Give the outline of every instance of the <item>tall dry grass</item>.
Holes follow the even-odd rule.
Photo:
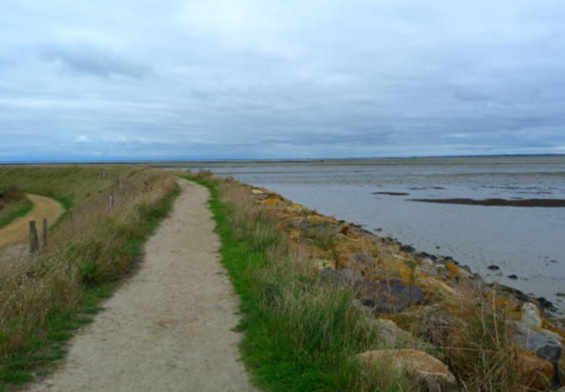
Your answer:
[[[475,288],[470,296],[461,296],[452,306],[452,311],[461,322],[447,326],[448,332],[439,343],[439,347],[453,371],[459,379],[465,390],[470,391],[528,391],[527,382],[523,373],[520,358],[520,352],[513,340],[513,332],[508,307],[501,305],[497,299],[496,290],[482,286]]]
[[[67,215],[50,234],[48,247],[36,257],[29,256],[24,247],[15,246],[0,253],[0,370],[8,380],[14,356],[20,357],[30,350],[41,348],[37,342],[44,342],[57,327],[58,319],[67,318],[78,310],[79,306],[90,289],[115,281],[132,270],[140,253],[142,243],[160,217],[166,213],[168,200],[176,188],[175,180],[167,173],[146,168],[108,167],[65,167],[24,167],[0,169],[0,183],[5,184],[16,184],[27,192],[52,196],[73,209],[73,220]],[[115,205],[110,208],[108,198],[110,193],[115,195]]]

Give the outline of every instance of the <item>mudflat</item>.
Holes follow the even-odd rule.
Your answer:
[[[207,391],[227,391],[240,392],[253,390],[243,365],[238,359],[237,346],[240,336],[231,330],[237,323],[238,303],[231,284],[220,262],[220,240],[214,232],[215,223],[207,206],[208,189],[184,180],[179,180],[182,192],[176,201],[172,212],[146,244],[146,255],[139,271],[118,290],[92,324],[88,326],[73,339],[67,358],[57,373],[30,387],[31,391]]]

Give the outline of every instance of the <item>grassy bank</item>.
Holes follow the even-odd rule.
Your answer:
[[[337,288],[320,280],[317,271],[307,262],[301,249],[289,241],[268,209],[258,205],[235,182],[213,178],[205,173],[187,178],[208,187],[212,193],[211,208],[217,222],[217,229],[222,241],[222,259],[229,272],[237,292],[240,296],[243,319],[239,327],[244,333],[242,348],[244,360],[253,375],[254,382],[264,390],[279,391],[418,391],[403,375],[393,371],[385,364],[368,369],[362,367],[354,358],[355,354],[380,347],[382,343],[376,330],[353,305],[354,293],[344,287]]]
[[[222,242],[222,259],[241,298],[242,320],[239,328],[244,334],[242,345],[243,358],[257,385],[266,391],[422,391],[433,390],[492,391],[548,391],[555,380],[552,364],[516,343],[517,327],[523,318],[522,303],[495,285],[491,286],[451,262],[433,265],[414,258],[399,249],[402,245],[382,239],[342,221],[320,215],[268,191],[247,186],[230,179],[216,178],[206,171],[186,177],[209,188],[212,195],[211,206]],[[439,385],[422,380],[422,374],[399,372],[390,362],[363,366],[355,360],[356,354],[382,349],[399,352],[404,349],[419,351],[425,358],[440,359],[458,380]],[[402,300],[388,295],[386,290],[370,291],[372,287],[395,282],[409,292],[405,309],[387,310],[392,301]],[[343,281],[356,273],[361,282],[355,285]],[[390,339],[392,321],[395,338]]]
[[[0,228],[1,228],[7,225],[17,218],[25,215],[33,209],[33,203],[27,199],[24,193],[17,187],[4,187],[0,189]]]
[[[0,257],[0,382],[6,388],[26,382],[48,370],[54,361],[64,355],[64,343],[80,325],[91,320],[89,315],[98,311],[101,300],[108,296],[121,279],[133,270],[142,253],[142,245],[161,219],[167,214],[178,191],[174,179],[166,173],[147,168],[63,166],[59,167],[13,167],[0,169],[0,182],[5,185],[17,185],[26,192],[49,196],[61,201],[67,208],[73,208],[73,220],[67,214],[50,234],[49,249],[43,249],[37,258],[29,258],[24,247],[14,246],[4,249]],[[109,195],[113,195],[114,205],[109,204]]]

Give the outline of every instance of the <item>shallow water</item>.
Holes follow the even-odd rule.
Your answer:
[[[546,297],[561,310],[565,310],[565,298],[556,296],[558,292],[565,293],[565,208],[475,206],[421,203],[407,200],[414,198],[448,198],[565,199],[565,156],[548,157],[431,158],[419,159],[353,160],[348,161],[243,163],[194,165],[190,168],[207,168],[221,175],[231,175],[241,181],[273,190],[296,202],[337,218],[360,224],[379,235],[393,237],[422,251],[439,255],[451,256],[460,263],[467,265],[491,282],[495,280],[533,295]],[[404,196],[376,195],[373,192],[392,192],[409,193]],[[487,267],[494,264],[500,267],[500,271],[491,271]],[[517,279],[509,279],[508,275],[517,275]]]

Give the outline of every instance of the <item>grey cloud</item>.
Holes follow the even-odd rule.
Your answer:
[[[115,75],[119,75],[137,79],[141,79],[150,74],[151,68],[147,66],[128,61],[121,56],[109,50],[104,50],[88,45],[75,45],[73,46],[57,46],[44,49],[41,54],[41,58],[46,61],[61,63],[70,70],[79,74],[84,74],[106,78]]]
[[[264,158],[466,154],[561,151],[565,145],[564,116],[565,98],[565,26],[559,16],[565,15],[565,4],[557,0],[534,2],[510,0],[478,0],[468,3],[439,0],[424,4],[419,0],[380,2],[361,0],[263,2],[258,0],[223,0],[103,1],[84,3],[54,0],[47,5],[34,0],[6,3],[0,16],[0,58],[10,60],[0,65],[0,158],[37,156],[129,158],[157,157]],[[78,136],[85,142],[77,149]]]

